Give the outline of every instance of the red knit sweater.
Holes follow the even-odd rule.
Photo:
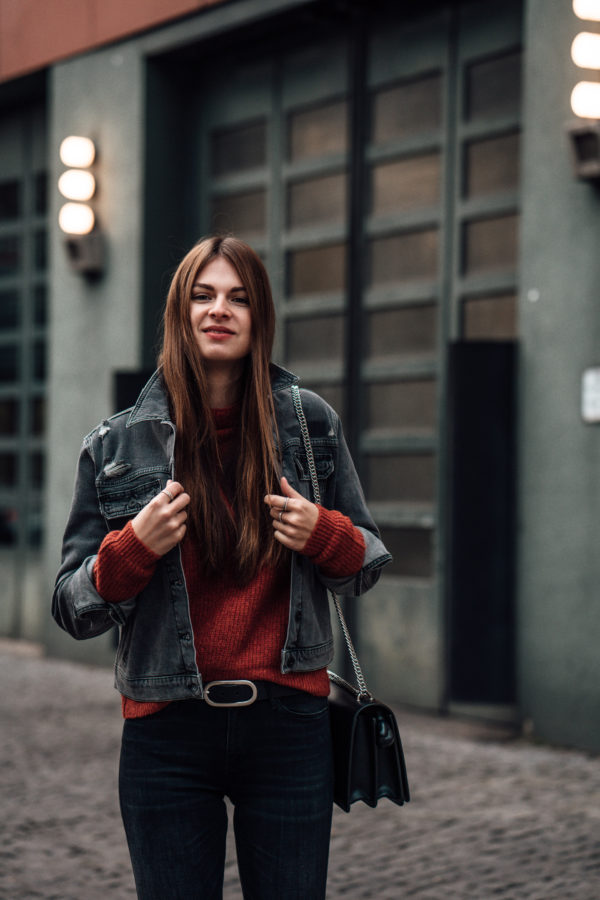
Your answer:
[[[209,578],[199,570],[194,542],[187,538],[181,544],[182,562],[189,599],[197,662],[204,681],[241,678],[263,680],[298,688],[320,696],[328,695],[329,685],[326,669],[310,672],[281,674],[281,650],[285,642],[289,612],[289,565],[287,561],[278,568],[263,566],[250,583],[240,587],[226,570]],[[119,602],[136,595],[149,583],[159,558],[137,538],[129,522],[121,531],[109,532],[100,547],[94,569],[97,592],[108,602]],[[363,561],[365,546],[363,536],[347,517],[338,512],[319,507],[319,518],[312,534],[302,552],[331,577],[343,577],[358,573]],[[227,470],[227,460],[235,452],[237,408],[214,411],[220,450]],[[162,709],[168,702],[139,702],[123,696],[122,706],[124,718],[142,717]]]

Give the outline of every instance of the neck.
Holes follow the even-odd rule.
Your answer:
[[[226,368],[211,368],[208,373],[208,398],[211,409],[218,409],[233,406],[239,399],[241,392],[241,380],[243,372],[243,367],[234,367],[229,366]]]

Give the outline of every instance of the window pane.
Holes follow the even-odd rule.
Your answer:
[[[344,152],[347,147],[348,107],[347,102],[343,100],[290,114],[288,124],[289,159],[292,161]]]
[[[213,231],[220,233],[230,232],[238,234],[264,232],[266,228],[266,192],[262,190],[213,198],[211,219]]]
[[[34,287],[33,294],[33,321],[36,326],[45,326],[47,321],[47,293],[45,285],[39,285]]]
[[[19,327],[20,312],[19,297],[18,291],[2,291],[0,294],[0,329],[9,329]]]
[[[377,311],[369,313],[367,321],[367,356],[372,357],[432,354],[436,349],[437,308],[434,304]]]
[[[12,181],[7,181],[0,183],[0,221],[8,221],[16,219],[20,216],[20,182],[16,180]]]
[[[466,80],[467,94],[466,110],[468,119],[488,118],[517,114],[520,108],[521,92],[521,52],[517,51],[509,54],[475,63],[468,67]]]
[[[45,421],[46,403],[44,397],[35,397],[31,399],[30,412],[30,431],[32,435],[37,436],[43,435],[45,430]]]
[[[4,487],[15,487],[17,480],[17,454],[1,452],[0,455],[0,485]]]
[[[289,293],[293,295],[338,291],[344,290],[346,281],[346,249],[344,244],[340,244],[292,252],[288,256],[288,277]]]
[[[21,246],[19,238],[15,236],[0,237],[0,276],[14,275],[18,273],[21,262]]]
[[[495,138],[472,142],[466,145],[465,195],[470,197],[517,189],[519,181],[519,133],[514,133]]]
[[[463,333],[465,338],[475,340],[497,340],[512,339],[517,336],[517,305],[515,295],[501,295],[499,296],[468,299],[463,304]]]
[[[35,213],[39,215],[44,215],[47,211],[47,174],[44,172],[36,174],[34,185],[35,196],[34,205]]]
[[[345,174],[341,173],[290,184],[287,191],[288,211],[288,227],[297,227],[324,222],[344,221],[346,217],[347,197],[346,184],[347,180]]]
[[[40,452],[33,452],[30,457],[30,482],[31,486],[37,489],[41,489],[44,484],[45,460],[44,455]]]
[[[408,381],[385,383],[376,383],[368,385],[366,390],[367,420],[367,428],[372,429],[431,430],[436,426],[436,383],[434,379],[409,380]]]
[[[379,91],[373,97],[372,142],[379,143],[400,139],[420,133],[438,129],[441,125],[442,97],[441,99],[442,84],[441,75],[431,75],[426,77]]]
[[[14,509],[4,507],[0,509],[0,545],[11,545],[15,543],[17,538],[17,529],[16,512]]]
[[[215,132],[212,137],[212,175],[220,176],[254,168],[264,166],[267,160],[266,123],[264,120],[226,129]]]
[[[33,346],[33,376],[35,380],[41,381],[45,379],[46,375],[46,345],[44,341],[36,341]]]
[[[399,210],[430,206],[439,203],[440,187],[440,156],[436,153],[423,155],[374,166],[372,173],[372,201],[371,210],[373,214],[380,215]]]
[[[433,502],[435,495],[435,457],[430,453],[420,455],[372,456],[367,458],[367,473],[368,497],[370,502],[394,501],[410,503]]]
[[[6,383],[15,382],[18,377],[18,348],[13,345],[8,346],[2,346],[0,350],[0,383]]]
[[[36,271],[41,271],[45,270],[47,263],[47,248],[46,231],[37,231],[34,236],[34,263]]]
[[[344,328],[344,316],[325,316],[312,319],[289,320],[286,325],[286,337],[287,359],[299,362],[318,360],[341,360],[343,352]]]
[[[426,529],[412,528],[382,528],[381,532],[383,542],[394,558],[385,568],[384,574],[420,578],[430,578],[433,574],[433,551],[432,532]]]
[[[519,219],[517,215],[510,215],[497,218],[475,221],[465,224],[464,245],[464,259],[463,270],[466,275],[505,268],[512,268],[516,265],[518,248],[518,223]]]
[[[435,279],[437,274],[438,256],[438,231],[432,229],[376,239],[371,242],[371,281],[373,285],[422,279]]]
[[[17,399],[2,399],[0,402],[0,435],[5,436],[15,435],[18,431],[19,423],[19,407]]]

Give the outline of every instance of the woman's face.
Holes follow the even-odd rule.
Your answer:
[[[251,347],[251,317],[248,295],[236,271],[224,257],[216,257],[201,270],[194,283],[191,296],[190,317],[192,328],[199,351],[206,364],[221,367],[229,365],[237,368],[241,360],[249,354]]]

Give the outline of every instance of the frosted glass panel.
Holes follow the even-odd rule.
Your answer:
[[[376,239],[371,242],[371,281],[373,285],[422,279],[433,279],[437,276],[438,256],[438,230],[431,229]]]
[[[411,503],[433,502],[435,495],[435,457],[431,454],[416,455],[372,456],[367,459],[367,473],[368,497],[370,502],[393,501]]]
[[[367,321],[367,336],[366,347],[368,358],[405,355],[416,356],[436,352],[437,308],[432,304],[374,311],[369,313]]]
[[[307,225],[340,221],[344,221],[347,213],[347,180],[345,174],[336,174],[290,184],[287,191],[288,211],[288,226],[293,227],[302,227]]]
[[[339,291],[344,289],[346,280],[346,250],[345,245],[339,244],[291,252],[288,256],[288,274],[289,294],[304,294]]]
[[[436,382],[431,378],[396,382],[375,383],[368,385],[366,393],[367,419],[367,427],[373,429],[390,428],[402,430],[432,430],[436,423]]]
[[[396,140],[437,129],[441,126],[442,94],[442,80],[440,75],[433,75],[394,86],[377,92],[373,98],[372,127],[372,142],[377,143],[384,143],[392,140]]]
[[[440,188],[440,157],[437,153],[413,157],[375,166],[372,172],[372,199],[371,212],[376,215],[381,215],[399,210],[405,210],[434,205],[439,202]]]
[[[336,102],[292,113],[289,117],[288,125],[289,159],[293,161],[337,153],[346,151],[347,146],[348,106],[346,101],[336,101]]]

